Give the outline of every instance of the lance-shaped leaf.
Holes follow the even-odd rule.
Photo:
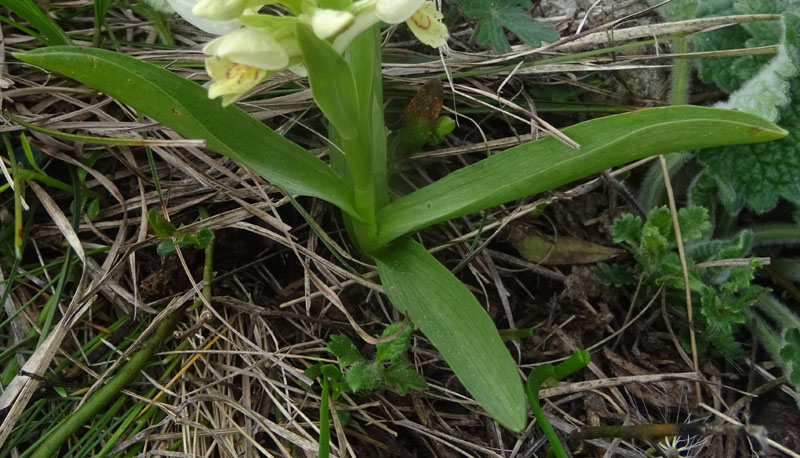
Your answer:
[[[689,106],[653,108],[591,120],[567,128],[562,132],[583,146],[575,150],[551,137],[517,146],[461,169],[382,208],[378,214],[379,230],[375,248],[403,235],[445,220],[475,212],[553,188],[621,164],[654,155],[724,145],[763,142],[784,137],[788,132],[757,116],[735,111]]]
[[[354,209],[351,190],[328,165],[308,151],[280,135],[236,106],[221,107],[219,101],[209,100],[205,88],[158,66],[121,54],[100,49],[65,46],[38,49],[15,56],[21,60],[70,77],[111,96],[173,129],[184,137],[205,140],[208,148],[249,167],[266,179],[291,194],[318,197],[334,204],[358,218]]]
[[[296,26],[297,38],[304,56],[304,63],[307,69],[314,99],[327,118],[339,131],[344,138],[356,138],[359,134],[358,93],[353,75],[345,59],[326,41],[318,39],[309,26],[299,22]]]
[[[407,238],[374,253],[383,286],[393,305],[406,314],[436,347],[472,396],[488,413],[504,426],[515,431],[523,429],[526,423],[526,410],[524,392],[515,363],[504,344],[494,324],[484,309],[461,281],[415,241]]]

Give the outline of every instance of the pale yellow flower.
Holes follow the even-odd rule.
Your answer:
[[[437,10],[432,1],[427,1],[405,21],[416,37],[423,43],[432,47],[439,47],[445,44],[449,36],[448,30],[445,24],[442,23],[443,14]]]
[[[213,82],[208,89],[208,97],[212,99],[223,96],[222,105],[226,106],[231,104],[269,76],[269,72],[265,70],[248,65],[235,63],[227,59],[215,56],[205,59],[206,70],[213,80]]]

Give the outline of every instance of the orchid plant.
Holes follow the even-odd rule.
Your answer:
[[[475,400],[504,427],[520,432],[528,422],[524,391],[516,364],[488,314],[472,293],[410,234],[420,229],[550,189],[621,164],[652,155],[722,145],[770,141],[787,133],[760,117],[734,111],[687,106],[648,109],[591,120],[563,129],[569,143],[551,136],[517,146],[469,165],[409,194],[392,199],[388,190],[387,139],[383,113],[380,25],[406,23],[419,40],[432,47],[443,46],[449,35],[433,2],[420,0],[167,0],[183,18],[211,34],[220,35],[204,46],[206,69],[213,81],[206,89],[159,66],[111,51],[83,47],[51,46],[16,55],[20,60],[65,74],[123,102],[189,138],[204,138],[207,147],[247,166],[291,196],[314,196],[339,207],[354,246],[377,266],[383,288],[392,303],[414,323],[438,349]],[[276,72],[288,71],[307,76],[314,100],[329,122],[330,163],[283,137],[233,104]]]

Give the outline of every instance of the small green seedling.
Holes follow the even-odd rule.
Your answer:
[[[544,364],[536,367],[529,376],[525,386],[528,401],[539,424],[549,443],[550,448],[557,458],[569,458],[558,437],[546,417],[540,405],[539,392],[542,387],[551,387],[571,374],[576,372],[589,364],[590,360],[589,352],[585,350],[579,350],[566,360],[555,366],[551,364]]]
[[[189,233],[182,230],[182,226],[177,228],[155,209],[150,209],[148,213],[148,220],[151,227],[159,236],[168,240],[163,241],[157,246],[157,253],[161,256],[166,256],[175,251],[176,247],[180,247],[193,246],[199,249],[204,249],[214,240],[214,233],[205,227],[197,233]]]
[[[374,360],[370,361],[365,358],[347,336],[333,335],[327,347],[328,351],[338,358],[339,365],[317,363],[306,370],[303,374],[312,379],[322,378],[322,391],[320,407],[320,422],[319,457],[326,458],[329,453],[329,401],[338,399],[342,392],[372,391],[384,387],[394,387],[404,396],[410,389],[427,390],[428,386],[423,376],[414,370],[402,356],[408,349],[413,328],[405,323],[399,322],[386,327],[380,338],[390,338],[394,336],[391,340],[377,344],[377,352]]]

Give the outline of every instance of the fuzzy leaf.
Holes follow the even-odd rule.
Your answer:
[[[491,48],[495,54],[503,54],[511,52],[511,47],[505,35],[504,27],[510,30],[526,43],[535,47],[540,45],[542,41],[552,41],[560,37],[552,25],[535,21],[525,9],[531,6],[530,0],[456,0],[454,1],[469,20],[476,23],[473,37],[480,45]]]
[[[596,278],[602,283],[608,286],[615,287],[619,287],[631,285],[635,284],[634,272],[628,267],[617,264],[610,264],[600,263],[595,274]]]
[[[712,228],[709,218],[709,213],[706,208],[697,206],[692,206],[679,209],[678,217],[682,238],[685,241],[700,239],[709,233]]]
[[[420,390],[427,390],[428,386],[423,376],[414,370],[406,360],[400,360],[387,368],[384,373],[384,380],[386,385],[397,387],[401,395],[406,395],[409,389]]]
[[[408,350],[410,342],[411,335],[413,331],[413,326],[407,325],[394,339],[388,342],[378,344],[375,362],[388,361],[392,362],[396,360]],[[381,335],[382,338],[389,337],[395,334],[405,324],[402,322],[397,322],[387,327]]]
[[[787,369],[789,379],[796,388],[800,387],[800,329],[792,328],[785,331],[783,336],[784,342],[779,354],[783,362]]]
[[[721,200],[730,213],[737,213],[746,205],[758,213],[764,213],[776,207],[780,196],[794,203],[800,203],[800,174],[796,173],[800,164],[800,105],[800,25],[800,17],[787,13],[782,16],[785,34],[777,56],[741,85],[740,89],[732,94],[729,101],[722,105],[762,116],[774,121],[778,120],[790,132],[786,138],[775,142],[766,147],[762,145],[739,145],[712,149],[701,152],[699,158],[719,186]],[[735,155],[741,160],[729,161],[730,155]]]
[[[337,357],[341,366],[346,367],[350,366],[360,360],[364,360],[362,356],[351,340],[345,336],[339,335],[332,335],[329,343],[327,347],[328,351]]]
[[[363,390],[369,391],[379,387],[382,381],[381,369],[375,365],[362,360],[355,363],[345,375],[345,379],[349,387],[355,392]]]
[[[625,213],[619,218],[615,220],[611,227],[614,243],[626,243],[632,246],[637,247],[642,236],[642,231],[643,223],[641,218],[629,213]]]
[[[789,96],[794,102],[783,108],[780,113],[781,124],[790,132],[787,137],[768,144],[737,145],[701,151],[699,158],[710,175],[716,180],[721,192],[722,201],[730,213],[737,213],[745,204],[759,214],[774,209],[780,196],[794,203],[800,203],[800,160],[800,102],[800,77],[792,79]],[[738,160],[730,160],[733,156]]]

